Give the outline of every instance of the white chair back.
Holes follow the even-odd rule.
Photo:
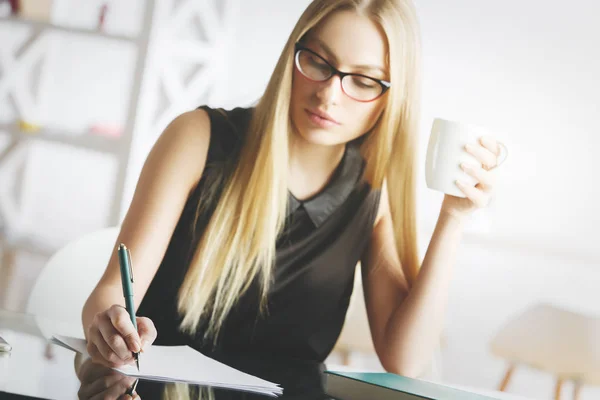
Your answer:
[[[107,265],[116,242],[120,228],[115,226],[87,234],[69,243],[53,255],[46,264],[37,279],[30,294],[26,308],[27,313],[35,315],[39,321],[48,321],[40,326],[43,333],[49,335],[59,333],[83,338],[83,328],[81,322],[81,316],[83,305],[101,277]],[[47,329],[52,332],[43,332]]]

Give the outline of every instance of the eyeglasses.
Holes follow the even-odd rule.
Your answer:
[[[373,101],[380,97],[391,87],[391,83],[387,81],[377,79],[360,74],[342,72],[334,67],[320,55],[313,51],[297,43],[295,47],[295,64],[298,70],[307,78],[313,81],[322,82],[326,81],[335,75],[339,76],[343,92],[351,98],[361,102],[368,102]]]

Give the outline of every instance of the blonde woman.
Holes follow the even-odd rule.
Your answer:
[[[492,190],[491,169],[497,165],[497,142],[489,137],[469,151],[486,167],[466,171],[480,182],[475,188],[458,184],[467,198],[445,196],[431,241],[422,262],[417,252],[415,183],[419,107],[420,43],[415,10],[411,0],[315,0],[308,6],[289,37],[265,91],[257,106],[226,111],[202,107],[177,117],[161,135],[147,159],[117,242],[126,243],[133,253],[138,331],[134,329],[123,306],[118,261],[114,255],[84,308],[82,317],[88,341],[88,350],[95,361],[113,366],[132,362],[131,354],[150,344],[186,344],[203,351],[268,355],[324,361],[340,334],[352,289],[355,267],[361,261],[366,304],[373,342],[384,369],[406,376],[418,376],[429,363],[442,328],[448,292],[463,222],[474,209],[486,206]]]

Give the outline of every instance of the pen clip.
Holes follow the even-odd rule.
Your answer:
[[[126,253],[127,253],[129,269],[130,275],[130,279],[133,284],[134,280],[134,279],[132,267],[132,262],[131,253],[129,248],[127,248]]]

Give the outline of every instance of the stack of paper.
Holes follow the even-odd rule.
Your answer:
[[[180,382],[213,387],[247,391],[268,395],[275,397],[282,394],[283,390],[279,385],[242,372],[208,357],[187,346],[149,346],[139,355],[140,370],[134,365],[129,365],[119,368],[113,368],[119,372],[129,376],[148,380],[168,382]],[[54,335],[51,341],[56,344],[71,350],[87,355],[85,340],[66,336]]]

